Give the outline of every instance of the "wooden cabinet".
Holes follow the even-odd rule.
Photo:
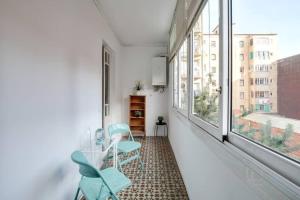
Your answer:
[[[131,95],[129,98],[129,123],[131,131],[134,136],[145,136],[146,134],[145,130],[146,114],[146,96],[139,96]]]

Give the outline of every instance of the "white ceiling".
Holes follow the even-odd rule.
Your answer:
[[[128,46],[163,46],[167,45],[168,41],[168,34],[170,27],[177,0],[96,0],[101,12],[107,20],[112,29],[122,44]]]

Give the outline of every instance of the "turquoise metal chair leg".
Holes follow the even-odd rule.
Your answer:
[[[79,187],[78,187],[74,200],[77,200],[78,198],[79,193],[80,189]]]
[[[141,158],[140,151],[140,150],[135,151],[137,152],[139,163],[140,161],[140,167],[143,171],[144,169],[144,164]]]
[[[113,195],[111,196],[112,200],[119,200],[119,198],[117,196]]]
[[[118,163],[118,167],[120,172],[123,173],[124,173],[122,167],[121,163],[119,161]]]
[[[111,152],[108,152],[106,156],[104,157],[103,161],[103,165],[102,169],[106,169],[105,168],[109,167],[109,160],[113,158],[113,155],[112,157]]]

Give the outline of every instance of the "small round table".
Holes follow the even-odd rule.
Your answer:
[[[165,130],[167,130],[167,132],[166,136],[168,136],[168,126],[166,122],[156,122],[154,132],[154,136],[157,136],[158,128],[160,126],[164,126],[164,137],[165,135]]]

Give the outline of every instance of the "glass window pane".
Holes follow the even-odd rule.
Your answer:
[[[174,74],[173,79],[173,105],[174,107],[178,107],[178,59],[176,55],[171,62],[173,66],[173,76]]]
[[[187,47],[187,40],[185,40],[181,47],[179,51],[179,74],[179,108],[186,111],[188,110],[188,81],[187,77],[188,73],[188,66]]]
[[[104,98],[105,104],[110,104],[109,100],[111,99],[109,99],[110,95],[110,91],[109,93],[110,89],[110,69],[109,65],[105,64],[104,70],[105,70],[104,82],[105,88],[105,96]]]
[[[295,160],[300,161],[300,94],[298,90],[300,87],[300,28],[294,24],[299,24],[300,12],[300,1],[288,0],[280,0],[272,2],[272,9],[270,10],[270,2],[265,0],[232,0],[232,31],[233,29],[232,41],[232,131]],[[241,66],[244,66],[242,74],[241,72]]]
[[[219,86],[219,9],[218,0],[209,0],[206,4],[199,17],[193,29],[193,102],[192,111],[194,115],[202,119],[215,125],[218,125],[219,111],[219,94],[216,90]]]

